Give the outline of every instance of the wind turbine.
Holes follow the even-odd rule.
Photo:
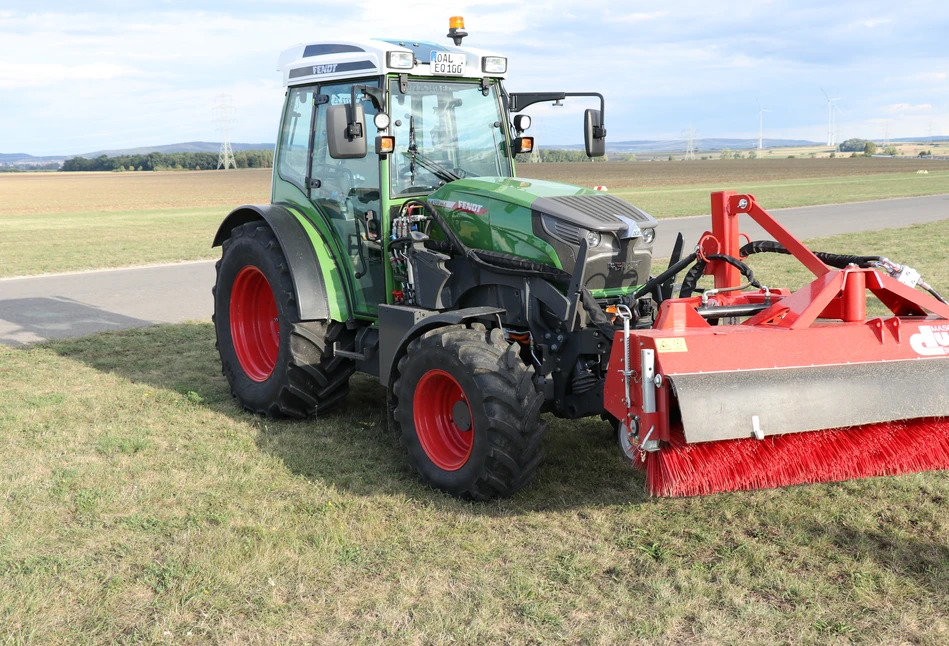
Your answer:
[[[835,106],[834,102],[840,99],[840,97],[830,98],[821,86],[821,90],[828,102],[828,129],[827,146],[835,146],[834,119],[834,110]]]
[[[845,112],[841,109],[834,103],[832,106],[834,113],[834,118],[833,122],[834,130],[834,140],[832,141],[832,145],[836,145],[836,139],[840,139],[839,130],[839,125],[837,122],[837,113],[842,114]]]
[[[765,109],[762,108],[759,101],[756,98],[756,102],[759,108],[759,130],[758,149],[760,152],[763,148],[762,142],[763,128],[763,113],[767,112],[771,112],[771,110]]]

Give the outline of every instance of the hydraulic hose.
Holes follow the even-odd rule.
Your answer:
[[[633,295],[633,300],[637,299],[653,290],[656,286],[664,283],[667,279],[676,275],[697,259],[696,253],[694,253],[683,258],[660,274],[650,279]]]
[[[859,256],[816,251],[812,252],[825,264],[840,270],[851,265],[856,265],[862,268],[868,268],[881,261],[883,257],[877,256]],[[778,242],[770,240],[751,241],[740,248],[739,255],[745,257],[758,253],[777,253],[789,255],[791,252]],[[707,263],[699,258],[696,263],[687,274],[680,291],[680,298],[690,297],[696,289],[697,282],[703,274]],[[711,260],[721,260],[733,265],[748,279],[750,284],[760,288],[760,284],[754,279],[750,269],[746,264],[735,258],[718,254],[709,254],[705,257]]]
[[[869,268],[873,263],[882,261],[882,256],[861,256],[830,253],[826,252],[814,251],[815,256],[827,265],[839,269],[843,269],[850,265],[856,265],[862,268]],[[786,254],[791,254],[785,247],[776,241],[764,240],[749,242],[740,248],[739,255],[745,257],[758,253],[766,252]]]
[[[523,277],[535,277],[551,281],[565,287],[570,284],[572,277],[569,273],[551,266],[524,259],[516,256],[488,250],[478,250],[467,247],[433,206],[421,200],[408,200],[405,204],[419,204],[445,234],[452,251],[462,255],[475,264],[498,273]],[[580,290],[581,303],[592,321],[608,339],[612,340],[614,329],[611,322],[590,292],[581,285]]]

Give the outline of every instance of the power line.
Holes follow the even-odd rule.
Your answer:
[[[695,160],[695,146],[694,142],[697,132],[693,128],[691,121],[687,133],[688,134],[687,141],[687,148],[684,159],[689,160]]]
[[[216,96],[212,110],[213,120],[217,130],[222,133],[222,139],[217,169],[237,168],[229,138],[229,130],[237,124],[236,109],[232,102],[232,96],[225,94]]]

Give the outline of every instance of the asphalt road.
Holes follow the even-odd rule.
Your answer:
[[[210,320],[212,312],[211,289],[214,282],[214,260],[178,264],[0,280],[0,344],[16,345],[154,324]],[[848,204],[785,209],[772,212],[794,235],[803,239],[840,233],[867,231],[949,219],[949,194]],[[689,249],[710,226],[708,215],[661,220],[654,255],[658,258],[669,257],[677,231],[682,231]],[[754,239],[769,238],[749,218],[740,227]]]

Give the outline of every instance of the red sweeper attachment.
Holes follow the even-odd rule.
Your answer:
[[[696,250],[698,272],[714,276],[714,288],[697,295],[663,300],[652,329],[630,329],[628,311],[619,307],[625,330],[615,333],[604,407],[620,421],[620,439],[627,454],[647,469],[647,487],[654,496],[683,496],[949,468],[949,305],[913,270],[880,257],[834,256],[840,269],[828,267],[826,254],[813,253],[756,204],[753,196],[724,192],[712,194],[712,230],[703,236]],[[812,282],[793,293],[763,286],[741,260],[757,246],[792,254],[816,276]],[[739,215],[748,214],[776,240],[740,246]],[[893,314],[867,318],[867,291]]]

